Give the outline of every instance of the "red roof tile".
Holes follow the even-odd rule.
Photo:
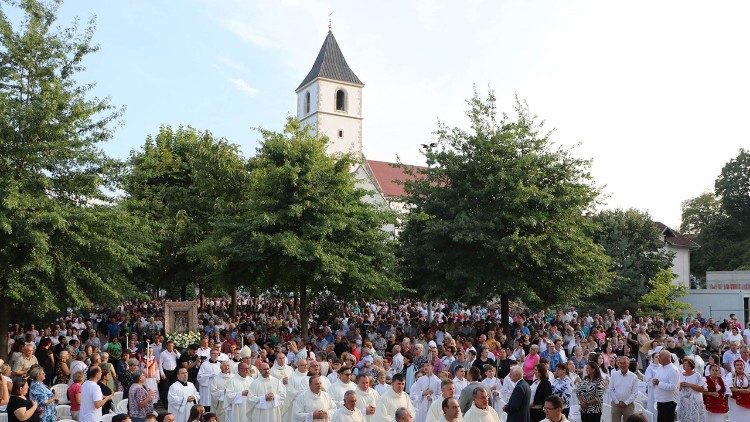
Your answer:
[[[665,237],[665,242],[678,247],[697,248],[701,247],[699,245],[690,239],[675,230],[672,229],[660,222],[654,222],[657,228]]]
[[[381,193],[387,197],[402,197],[407,195],[403,183],[410,180],[417,180],[421,177],[419,171],[427,167],[411,165],[404,165],[395,163],[371,160],[367,160],[370,171]],[[408,174],[409,170],[415,174]]]

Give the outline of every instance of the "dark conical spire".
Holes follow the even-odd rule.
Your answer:
[[[298,87],[296,91],[318,77],[360,85],[364,85],[351,69],[348,65],[331,31],[330,30],[309,73]]]

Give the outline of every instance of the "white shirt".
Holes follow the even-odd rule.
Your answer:
[[[171,352],[171,353],[165,349],[161,354],[160,352],[159,361],[159,366],[162,373],[166,370],[171,371],[175,370],[177,366],[177,360],[179,357],[179,353],[175,351]]]
[[[669,364],[655,368],[655,374],[653,378],[659,379],[658,385],[654,387],[654,396],[655,402],[676,402],[676,396],[679,386],[680,373],[673,365]],[[653,385],[649,385],[651,388]]]
[[[624,376],[620,370],[612,372],[609,384],[607,388],[609,394],[610,400],[614,403],[624,402],[627,405],[633,403],[638,392],[638,380],[635,373],[628,371]]]
[[[103,399],[103,393],[97,383],[93,381],[88,380],[82,385],[81,392],[81,400],[80,407],[79,422],[98,422],[102,420],[102,407],[96,408],[94,402]]]

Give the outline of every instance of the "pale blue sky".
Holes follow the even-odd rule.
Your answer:
[[[367,158],[422,163],[418,145],[431,140],[438,118],[450,124],[464,124],[464,99],[472,94],[472,85],[494,87],[503,108],[509,109],[515,91],[556,130],[555,140],[564,145],[576,145],[579,156],[594,158],[592,173],[608,194],[608,207],[634,207],[650,211],[653,217],[675,227],[679,224],[680,202],[711,188],[723,164],[749,144],[746,124],[750,110],[750,60],[746,52],[750,35],[750,2],[632,1],[441,1],[203,0],[161,1],[151,0],[105,1],[67,0],[61,10],[61,23],[75,16],[98,15],[96,39],[102,50],[88,58],[84,80],[97,81],[96,94],[111,96],[113,104],[127,106],[123,125],[105,148],[113,157],[124,158],[162,124],[195,126],[240,144],[246,155],[253,154],[259,137],[250,127],[280,128],[288,114],[296,114],[294,89],[309,71],[326,33],[328,12],[333,11],[333,31],[351,67],[364,83],[364,147]]]

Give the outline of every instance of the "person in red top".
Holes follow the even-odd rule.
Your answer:
[[[723,422],[728,411],[727,402],[725,396],[727,391],[726,386],[720,372],[720,367],[716,364],[710,364],[709,374],[706,378],[706,390],[703,394],[704,403],[707,411],[706,418],[706,422]]]
[[[67,392],[71,413],[72,419],[78,420],[79,416],[80,407],[81,401],[81,391],[82,385],[84,381],[84,373],[79,371],[73,374],[73,383],[68,387]]]

